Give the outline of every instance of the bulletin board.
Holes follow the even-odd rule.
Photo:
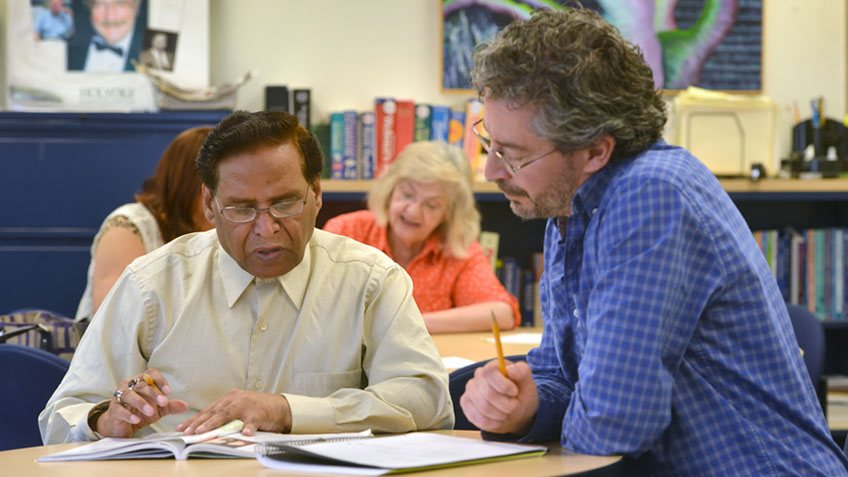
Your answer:
[[[635,0],[624,2],[609,0],[587,0],[581,2],[584,7],[598,10],[606,20],[617,27],[625,37],[639,46],[652,69],[656,86],[670,92],[693,86],[714,90],[759,93],[762,89],[762,0]],[[442,90],[469,91],[473,49],[479,42],[490,39],[507,24],[517,19],[527,19],[534,8],[563,8],[563,1],[545,0],[441,0]]]
[[[145,62],[157,35],[166,41],[158,42],[163,49],[160,57],[171,61],[161,66],[161,74],[169,80],[188,88],[207,88],[209,84],[209,0],[61,0],[61,11],[50,11],[51,0],[6,1],[6,104],[8,109],[20,111],[158,111],[155,89],[150,80],[136,71],[133,62]],[[72,24],[68,29],[60,28],[62,17],[71,18]]]

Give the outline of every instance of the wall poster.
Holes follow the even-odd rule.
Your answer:
[[[6,57],[6,103],[8,109],[22,111],[156,111],[158,93],[149,79],[135,71],[135,62],[154,69],[164,77],[186,88],[205,88],[209,86],[209,0],[15,0],[7,2]]]
[[[652,69],[656,86],[668,90],[681,90],[691,86],[715,90],[757,92],[761,91],[762,53],[762,0],[586,0],[581,2],[585,7],[598,10],[607,21],[619,28],[623,35],[639,46]],[[563,0],[442,0],[442,90],[466,90],[471,87],[469,73],[473,65],[471,56],[474,45],[491,37],[512,20],[528,18],[533,8],[563,8]]]

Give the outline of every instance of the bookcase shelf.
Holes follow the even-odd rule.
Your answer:
[[[719,181],[725,190],[734,198],[747,198],[760,200],[789,198],[804,200],[826,200],[834,198],[848,199],[848,179],[765,179],[754,182],[748,179],[720,179]],[[333,194],[365,194],[373,181],[367,180],[337,180],[323,179],[322,184],[323,192]],[[494,182],[474,182],[473,189],[476,195],[501,194]]]

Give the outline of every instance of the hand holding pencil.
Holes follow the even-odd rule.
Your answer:
[[[460,405],[468,420],[482,430],[497,433],[526,433],[532,425],[539,405],[537,388],[528,364],[524,361],[509,362],[504,359],[499,328],[493,313],[492,329],[498,357],[475,370],[474,376],[466,385],[465,393],[460,397]]]

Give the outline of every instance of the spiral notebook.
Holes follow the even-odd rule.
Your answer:
[[[383,437],[327,439],[299,442],[274,443],[268,442],[257,445],[256,449],[258,461],[268,468],[304,473],[325,473],[355,475],[380,475],[418,471],[455,466],[475,464],[507,459],[542,456],[548,449],[543,446],[488,441],[423,432]]]

